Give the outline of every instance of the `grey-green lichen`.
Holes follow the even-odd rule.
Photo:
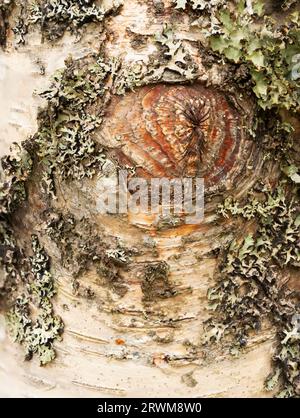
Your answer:
[[[186,81],[192,81],[197,77],[198,69],[196,65],[193,61],[180,40],[176,38],[172,26],[165,24],[161,32],[157,33],[155,37],[155,40],[161,49],[162,53],[159,60],[154,60],[149,70],[148,80],[148,82],[157,82],[161,80],[164,75],[166,80],[167,81],[176,81],[176,74]]]
[[[300,312],[293,295],[279,280],[281,269],[288,267],[299,268],[299,206],[290,189],[283,184],[275,192],[263,188],[243,205],[228,199],[220,210],[223,215],[238,215],[257,222],[257,229],[241,241],[233,243],[224,256],[217,286],[208,293],[216,309],[216,317],[207,323],[208,339],[219,340],[225,335],[233,334],[233,347],[243,347],[247,342],[248,334],[258,329],[263,318],[271,319],[277,328],[278,341],[277,352],[274,358],[275,374],[266,382],[267,388],[272,389],[277,380],[281,386],[280,396],[295,396],[299,394],[299,337],[294,316]],[[43,183],[47,196],[55,196],[57,179],[68,181],[93,176],[106,158],[106,152],[93,140],[93,132],[100,125],[111,94],[121,94],[140,85],[162,81],[191,81],[197,78],[197,69],[183,45],[169,26],[165,25],[155,38],[158,51],[148,66],[141,62],[131,65],[115,60],[107,60],[101,55],[79,61],[67,60],[65,69],[55,75],[53,85],[43,95],[48,101],[48,107],[39,114],[40,127],[34,138],[34,159],[44,171]],[[234,64],[246,78],[250,76],[248,88],[254,91],[262,108],[299,108],[299,59],[298,54],[299,18],[296,13],[291,16],[290,26],[277,24],[268,17],[262,20],[263,2],[234,2],[239,6],[234,10],[222,1],[175,1],[177,12],[190,10],[201,18],[203,13],[211,17],[211,25],[204,30],[208,43],[221,58]],[[55,356],[53,344],[62,331],[62,321],[54,315],[51,300],[54,295],[52,278],[47,257],[35,238],[33,244],[34,256],[31,260],[32,276],[25,295],[18,298],[9,315],[9,324],[15,339],[25,345],[28,358],[37,352],[43,365]],[[128,267],[130,253],[117,243],[113,245],[94,232],[92,227],[86,219],[77,220],[73,215],[51,213],[47,226],[47,232],[60,249],[64,266],[71,269],[75,277],[92,267],[121,295],[127,291],[122,279],[121,270]],[[174,292],[169,280],[169,265],[164,262],[155,262],[146,266],[142,276],[142,289],[145,301],[173,296]],[[7,181],[3,193],[4,220],[26,197],[25,183],[32,169],[32,156],[25,153],[25,160],[11,172],[19,174]],[[0,249],[7,276],[18,275],[23,258],[14,238],[11,226],[6,222],[2,233],[6,247]],[[79,18],[72,23],[62,7],[56,16],[44,15],[44,24],[37,7],[33,14],[38,24],[44,25],[45,35],[54,40],[53,30],[60,19],[65,19],[56,35],[61,36],[68,27],[75,30],[86,20]],[[292,182],[298,183],[298,166],[289,158],[284,158],[282,170]],[[36,303],[40,312],[38,319],[32,319],[30,312],[30,303]],[[274,157],[275,138],[269,135],[269,156]],[[284,154],[280,134],[276,134],[279,141],[275,148]],[[192,26],[201,28],[201,19],[197,19]],[[283,6],[288,8],[292,2],[283,2]],[[91,20],[99,20],[92,11]],[[57,5],[63,2],[52,2]]]
[[[43,40],[56,41],[62,37],[66,32],[70,32],[76,36],[78,40],[82,34],[84,29],[88,24],[93,23],[97,26],[98,33],[102,32],[105,19],[118,11],[122,5],[122,1],[116,0],[107,1],[104,3],[100,0],[5,0],[0,0],[0,45],[5,49],[6,43],[6,37],[10,28],[15,35],[15,44],[26,44],[26,35],[32,30],[37,29],[41,35]],[[9,17],[13,14],[12,18]]]
[[[94,0],[36,0],[26,5],[26,25],[38,25],[43,36],[50,41],[54,41],[62,37],[67,30],[78,35],[81,28],[89,23],[101,23],[109,15],[117,11],[121,4],[121,1],[112,1],[105,6]]]
[[[66,60],[66,67],[55,74],[52,84],[42,95],[47,101],[47,106],[39,112],[38,119],[39,125],[37,133],[23,144],[15,153],[2,159],[2,174],[0,192],[0,232],[1,236],[0,257],[0,266],[3,273],[0,284],[1,303],[12,306],[7,316],[9,328],[14,339],[25,347],[27,360],[37,353],[41,364],[46,364],[55,357],[54,343],[60,336],[63,330],[62,320],[53,313],[52,299],[55,294],[53,277],[50,271],[50,261],[45,251],[40,245],[37,238],[33,237],[32,245],[33,257],[28,256],[26,238],[19,239],[20,231],[16,231],[16,219],[26,201],[28,192],[33,186],[31,179],[36,178],[34,186],[43,207],[49,207],[50,218],[47,219],[47,232],[56,243],[61,251],[63,265],[74,273],[74,290],[78,291],[80,285],[78,278],[82,272],[94,267],[100,279],[121,296],[125,294],[127,290],[122,277],[122,270],[126,270],[133,250],[125,248],[118,242],[106,237],[97,235],[91,224],[85,219],[77,220],[71,215],[56,214],[52,209],[52,198],[56,197],[56,182],[77,180],[92,176],[100,169],[106,157],[106,152],[94,141],[93,134],[95,130],[101,123],[112,94],[124,94],[126,90],[133,88],[141,79],[140,72],[116,59],[108,60],[100,53],[74,62],[71,58]],[[93,297],[92,289],[84,289],[85,296]],[[40,195],[41,188],[45,194]]]
[[[276,113],[259,112],[258,125],[253,127],[253,137],[259,142],[267,160],[271,159],[277,161],[283,173],[289,178],[290,182],[286,180],[272,192],[265,187],[260,187],[250,195],[246,205],[227,197],[219,212],[224,216],[241,216],[250,221],[255,221],[256,227],[252,235],[248,235],[241,241],[235,241],[227,250],[221,261],[218,277],[218,285],[209,291],[209,297],[216,314],[206,325],[206,339],[216,341],[231,336],[232,340],[231,353],[246,345],[249,337],[258,330],[267,317],[276,326],[278,343],[274,360],[274,373],[266,380],[266,389],[273,390],[276,385],[279,389],[278,396],[300,396],[299,332],[299,300],[296,292],[291,292],[281,278],[287,268],[299,269],[300,255],[299,229],[300,221],[299,192],[297,186],[299,182],[299,165],[293,156],[292,129],[290,125],[282,122]],[[245,2],[234,2],[238,7],[234,10],[229,4],[219,7],[221,2],[212,3],[206,9],[203,1],[202,10],[211,14],[211,25],[204,25],[204,32],[213,50],[235,65],[232,72],[233,76],[227,78],[254,93],[258,98],[257,104],[264,109],[299,109],[299,60],[298,56],[299,36],[299,17],[297,13],[292,14],[286,24],[282,25],[268,17],[262,19],[264,2],[253,1]],[[197,12],[194,2],[177,2],[177,8],[191,6]],[[295,2],[282,2],[281,9],[288,9]],[[200,18],[192,25],[201,27],[203,22]],[[261,121],[264,126],[263,133],[260,126]]]
[[[63,330],[63,323],[60,317],[55,315],[51,301],[56,292],[55,290],[53,277],[50,271],[50,259],[40,244],[37,236],[32,236],[32,250],[33,254],[29,259],[30,270],[25,285],[24,294],[18,296],[13,306],[7,315],[7,321],[8,329],[13,339],[21,344],[25,350],[25,359],[30,360],[35,353],[38,357],[41,365],[45,365],[55,358],[55,353],[54,342],[59,339]],[[31,306],[34,306],[36,312],[33,318]]]
[[[198,75],[198,68],[190,53],[184,46],[182,41],[176,37],[172,26],[168,24],[164,24],[161,30],[159,31],[151,38],[158,50],[150,55],[147,63],[142,60],[136,62],[124,63],[120,60],[116,60],[114,72],[115,78],[112,87],[112,92],[118,95],[122,95],[129,90],[133,90],[138,87],[160,82],[180,82],[196,80]]]
[[[0,290],[0,298],[5,295],[7,301],[18,285],[24,278],[26,269],[24,266],[24,255],[16,240],[10,218],[10,214],[25,201],[27,196],[25,184],[31,174],[33,163],[30,154],[24,149],[16,145],[12,151],[11,155],[2,158],[1,163],[0,204],[0,267],[1,271]]]
[[[221,263],[219,269],[217,286],[209,290],[209,299],[212,307],[216,314],[207,322],[206,327],[208,340],[218,341],[228,335],[232,336],[232,349],[235,350],[246,346],[249,336],[253,332],[258,332],[266,318],[276,326],[278,343],[274,361],[279,392],[278,396],[298,396],[300,392],[300,373],[299,350],[300,334],[296,319],[300,314],[300,305],[295,292],[290,291],[285,282],[280,279],[283,268],[289,267],[300,268],[300,210],[299,201],[294,196],[294,190],[289,188],[288,184],[283,183],[273,192],[269,191],[266,187],[258,189],[256,197],[253,193],[244,205],[235,202],[229,197],[220,208],[220,213],[224,216],[241,216],[247,220],[255,219],[257,224],[256,231],[252,234],[248,234],[241,242],[235,241],[229,246]],[[266,383],[266,388],[274,389],[274,377],[272,374],[272,384],[269,378]]]
[[[250,133],[255,141],[261,146],[261,150],[263,153],[265,161],[276,161],[281,164],[288,166],[293,164],[295,153],[293,149],[295,142],[293,139],[294,129],[292,125],[286,121],[285,123],[274,109],[270,111],[259,111],[254,121],[253,127]]]
[[[21,202],[25,200],[26,196],[25,184],[32,170],[32,159],[30,155],[26,150],[15,144],[15,147],[11,150],[11,154],[2,158],[1,160],[2,176],[3,180],[0,185],[0,217],[13,211]]]
[[[276,191],[272,193],[263,189],[264,199],[262,203],[258,197],[250,196],[247,205],[241,206],[230,198],[226,199],[224,203],[220,208],[220,212],[225,216],[229,214],[243,216],[246,220],[255,219],[259,219],[260,223],[260,227],[257,232],[260,238],[259,244],[261,249],[265,251],[267,247],[271,251],[268,255],[282,267],[289,264],[300,268],[300,245],[299,241],[300,231],[300,209],[298,204],[294,197],[288,200],[285,194],[283,185],[277,187]]]
[[[46,230],[48,235],[57,245],[61,253],[61,262],[64,267],[71,271],[74,278],[73,289],[78,293],[81,284],[78,280],[84,272],[94,268],[99,276],[104,282],[118,294],[122,297],[128,291],[122,276],[122,271],[127,269],[131,259],[134,250],[123,247],[117,240],[102,233],[97,232],[97,227],[86,218],[77,219],[70,213],[65,214],[52,212],[48,214],[47,228]]]
[[[27,198],[27,184],[34,168],[34,161],[36,157],[33,144],[29,141],[23,143],[23,147],[15,146],[14,152],[10,155],[2,158],[1,162],[2,166],[0,192],[0,235],[1,239],[0,250],[0,258],[1,278],[0,287],[1,305],[12,306],[7,316],[8,327],[14,340],[19,342],[25,347],[26,359],[30,359],[34,353],[38,355],[41,364],[45,364],[55,358],[54,341],[59,338],[63,328],[62,320],[54,314],[51,301],[55,293],[53,278],[50,269],[50,261],[45,251],[40,245],[37,236],[32,236],[32,249],[33,255],[29,256],[19,243],[16,237],[13,217],[15,212],[20,208]],[[31,312],[34,305],[34,319]],[[18,294],[23,288],[23,295]]]
[[[213,54],[219,54],[221,61],[238,65],[238,71],[235,66],[231,70],[235,75],[235,81],[238,85],[242,79],[241,87],[245,89],[245,79],[247,83],[247,88],[257,96],[257,102],[263,109],[280,108],[298,110],[300,105],[299,62],[300,51],[299,47],[300,31],[300,23],[299,12],[293,8],[295,1],[282,1],[279,6],[281,10],[289,10],[289,15],[276,20],[270,15],[265,15],[265,0],[234,0],[226,2],[219,0],[207,2],[203,0],[197,1],[174,1],[174,9],[191,15],[193,31],[198,29],[204,38],[201,50],[202,55],[204,49],[210,48],[203,57],[203,62],[210,61],[220,62]],[[232,82],[234,77],[230,76]]]
[[[9,29],[9,17],[12,11],[15,4],[15,0],[0,0],[0,45],[3,49],[6,45],[8,27]]]
[[[62,320],[54,315],[51,300],[54,295],[53,278],[50,272],[49,261],[45,252],[34,238],[33,243],[34,257],[29,258],[18,240],[14,225],[15,212],[19,211],[26,201],[30,180],[36,175],[36,190],[42,189],[45,193],[40,197],[49,207],[48,213],[40,215],[46,217],[47,233],[60,249],[63,266],[71,270],[74,276],[73,287],[78,294],[83,290],[78,279],[82,273],[92,268],[97,272],[100,280],[121,296],[128,292],[121,273],[127,269],[134,250],[125,248],[118,242],[103,234],[99,235],[87,219],[76,220],[72,214],[63,215],[51,209],[52,199],[56,197],[56,185],[58,181],[70,181],[91,177],[100,169],[106,157],[106,152],[94,141],[93,134],[96,128],[100,126],[112,94],[123,94],[139,82],[141,78],[138,71],[118,60],[107,60],[101,55],[95,55],[82,60],[74,61],[70,58],[66,60],[66,67],[55,74],[52,84],[42,95],[47,101],[47,106],[41,110],[38,117],[39,125],[37,133],[20,147],[16,146],[16,152],[2,159],[3,178],[0,189],[0,232],[1,236],[0,257],[0,266],[4,274],[0,284],[0,293],[2,300],[15,301],[8,317],[8,324],[15,340],[24,344],[27,359],[37,352],[42,365],[55,358],[53,343],[60,335],[63,329]],[[37,305],[40,313],[35,321],[31,316],[31,304]],[[84,288],[83,293],[88,297],[93,297],[93,291]],[[18,295],[18,290],[26,287],[25,296]]]
[[[287,10],[289,9],[293,6],[297,4],[298,0],[281,0],[281,7],[283,10]]]
[[[282,110],[299,111],[300,100],[299,69],[299,46],[300,26],[299,13],[293,8],[295,1],[276,2],[277,10],[287,10],[291,12],[283,24],[264,14],[265,2],[256,0],[237,2],[174,1],[175,8],[191,15],[193,29],[198,28],[208,42],[203,42],[201,51],[204,64],[225,64],[228,72],[227,81],[229,90],[235,85],[256,96],[257,114],[251,135],[260,146],[266,162],[275,161],[280,170],[272,185],[256,184],[246,201],[236,201],[228,196],[218,210],[221,216],[243,218],[251,231],[234,241],[221,253],[216,285],[208,294],[214,314],[205,325],[207,342],[227,341],[231,347],[230,352],[235,353],[247,344],[249,338],[261,328],[267,320],[277,328],[277,348],[273,360],[274,372],[266,381],[266,389],[273,390],[277,386],[278,396],[295,397],[300,396],[300,365],[299,360],[300,340],[299,317],[300,313],[299,296],[296,291],[291,291],[283,278],[292,270],[297,272],[300,266],[300,219],[299,188],[300,172],[296,148],[293,142],[293,127],[282,120]]]

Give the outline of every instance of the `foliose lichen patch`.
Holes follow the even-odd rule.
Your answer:
[[[80,279],[84,273],[88,271],[93,267],[99,276],[99,279],[103,279],[105,284],[114,290],[118,295],[123,296],[128,291],[122,276],[122,271],[127,269],[131,262],[132,250],[122,246],[118,240],[103,233],[97,232],[97,226],[92,224],[90,220],[86,218],[77,219],[70,213],[65,214],[52,212],[47,214],[48,218],[46,231],[49,236],[56,244],[60,250],[62,266],[71,271],[74,278],[73,285],[73,289],[76,293],[80,293],[81,284]]]
[[[235,352],[245,346],[253,333],[259,333],[262,321],[269,320],[277,330],[277,349],[273,360],[274,374],[266,380],[266,388],[272,391],[278,382],[280,396],[299,396],[300,346],[297,317],[299,313],[299,294],[289,288],[284,279],[291,270],[299,272],[299,165],[294,150],[295,137],[291,126],[284,119],[283,109],[295,115],[299,108],[299,16],[294,1],[276,2],[276,7],[288,13],[286,21],[280,22],[265,14],[263,1],[183,1],[174,1],[174,13],[189,14],[193,30],[201,31],[206,41],[199,44],[199,51],[208,65],[221,65],[228,70],[223,89],[228,92],[238,86],[247,91],[250,97],[256,99],[257,115],[251,134],[265,155],[266,162],[274,159],[278,164],[279,172],[271,184],[257,183],[246,200],[238,201],[228,195],[219,210],[219,216],[242,217],[247,225],[251,223],[252,233],[241,234],[220,256],[220,263],[216,276],[216,286],[207,293],[215,312],[206,324],[207,341],[215,343],[227,338],[231,339],[231,351]],[[197,66],[170,26],[164,26],[153,40],[157,50],[148,63],[141,62],[130,64],[117,60],[109,60],[102,54],[78,61],[67,60],[65,69],[56,74],[52,86],[43,95],[49,104],[39,115],[40,126],[30,148],[18,157],[9,157],[3,160],[5,175],[0,194],[1,208],[1,233],[3,240],[0,257],[5,273],[4,284],[0,283],[4,294],[8,288],[27,282],[25,296],[18,296],[8,318],[14,338],[25,346],[28,357],[37,352],[43,364],[54,358],[54,340],[59,337],[63,327],[60,319],[54,315],[51,301],[54,295],[54,286],[48,257],[36,238],[32,242],[33,255],[29,256],[19,247],[11,220],[15,209],[26,199],[26,183],[37,165],[43,169],[42,183],[45,195],[50,202],[56,195],[57,178],[63,181],[92,177],[105,161],[107,152],[93,139],[93,133],[100,126],[112,94],[123,94],[127,91],[146,84],[160,82],[192,82],[198,78]],[[48,224],[47,232],[60,249],[63,263],[79,275],[93,263],[112,286],[119,282],[120,268],[127,266],[129,254],[126,249],[102,244],[103,238],[86,233],[88,221],[75,219],[72,214],[54,214]],[[159,298],[172,295],[168,265],[162,261],[148,264],[144,272],[142,287],[146,299]],[[44,24],[48,34],[55,25],[61,25],[59,36],[69,27],[76,29],[86,21],[80,14],[70,23],[70,15],[61,8],[55,16],[51,16],[51,8],[42,8],[41,4],[34,9],[35,23]],[[90,1],[86,7],[91,20],[102,20]],[[30,303],[36,303],[40,313],[38,319],[32,319],[30,312]]]
[[[100,33],[103,29],[102,24],[105,19],[118,11],[122,5],[121,1],[117,0],[105,3],[105,6],[100,2],[96,0],[36,0],[32,1],[26,0],[1,0],[0,7],[0,46],[6,47],[6,36],[9,28],[15,34],[16,44],[25,44],[27,34],[32,30],[37,29],[41,35],[43,40],[54,42],[60,39],[67,31],[74,35],[79,39],[88,24],[95,23],[98,27]],[[10,18],[13,11],[13,18]]]
[[[30,360],[35,353],[38,357],[41,365],[44,365],[52,361],[55,357],[54,341],[59,339],[64,327],[62,319],[54,314],[53,307],[51,300],[56,292],[52,275],[50,271],[50,260],[47,254],[40,244],[37,236],[32,236],[32,249],[33,255],[29,257],[28,264],[30,270],[26,279],[24,293],[17,297],[13,306],[6,316],[8,328],[14,341],[19,342],[25,349],[25,359]],[[31,314],[31,305],[34,305],[38,315],[34,319]]]

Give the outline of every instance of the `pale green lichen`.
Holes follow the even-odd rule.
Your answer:
[[[26,277],[27,264],[22,250],[18,245],[15,238],[14,233],[7,220],[1,219],[0,222],[0,269],[1,273],[0,278],[0,299],[1,303],[9,304],[10,299],[13,295],[14,291],[16,291],[19,284],[23,282]]]
[[[270,252],[269,256],[282,267],[289,264],[300,268],[300,244],[299,240],[300,232],[300,212],[298,204],[293,197],[288,199],[285,193],[283,186],[278,186],[275,192],[271,193],[263,189],[264,197],[263,203],[256,196],[249,197],[247,205],[241,206],[230,198],[226,199],[224,203],[220,208],[220,212],[225,216],[229,214],[242,216],[246,219],[259,219],[260,228],[258,229],[260,249],[269,250]]]
[[[277,393],[277,397],[283,398],[300,397],[300,317],[299,313],[289,317],[289,321],[285,321],[283,326],[278,333],[278,341],[279,341],[275,355],[273,356],[274,370],[270,376],[266,380],[265,385],[266,391],[272,391],[279,388],[281,390]]]
[[[300,173],[299,167],[294,164],[295,163],[291,163],[289,164],[284,164],[281,169],[290,180],[294,183],[298,185],[300,184],[300,176],[299,171]]]
[[[299,52],[300,26],[299,13],[295,12],[289,16],[284,24],[280,24],[269,16],[263,16],[264,2],[259,1],[253,1],[250,11],[245,1],[238,1],[235,9],[227,8],[221,9],[217,15],[219,23],[219,33],[215,34],[207,33],[210,45],[213,50],[225,56],[228,60],[237,64],[246,64],[252,77],[253,90],[258,99],[258,103],[264,110],[274,107],[298,110],[300,105],[300,88],[297,68]]]
[[[18,297],[13,306],[7,315],[7,321],[8,329],[14,341],[19,342],[25,349],[25,359],[30,360],[35,353],[38,357],[41,365],[45,365],[55,358],[54,342],[60,339],[63,329],[63,323],[60,317],[54,314],[53,306],[51,301],[55,294],[54,282],[50,269],[50,260],[44,249],[40,245],[38,238],[35,236],[32,237],[32,246],[33,256],[29,258],[30,272],[26,287],[26,293]],[[38,313],[36,318],[32,317],[30,305],[34,304]]]

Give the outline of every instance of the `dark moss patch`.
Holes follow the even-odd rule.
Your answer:
[[[177,294],[176,292],[171,284],[169,280],[169,266],[166,262],[162,261],[149,264],[145,269],[142,279],[142,283],[141,287],[144,296],[143,301],[154,301],[158,299],[164,299],[169,298]]]
[[[133,49],[137,50],[141,50],[142,49],[147,45],[149,36],[148,35],[144,35],[138,34],[134,32],[129,28],[126,29],[126,33],[130,38],[130,43]]]
[[[300,204],[293,199],[293,192],[288,185],[283,184],[273,192],[268,192],[265,187],[259,197],[251,196],[243,207],[229,198],[221,208],[221,213],[225,216],[229,214],[236,216],[241,216],[248,220],[253,219],[257,220],[257,231],[252,235],[248,235],[240,242],[234,241],[227,249],[219,268],[217,287],[209,290],[209,299],[216,314],[206,325],[208,341],[218,341],[226,335],[232,337],[232,350],[239,349],[246,345],[250,334],[260,330],[262,322],[267,319],[277,328],[278,347],[275,357],[277,386],[280,386],[279,396],[295,396],[299,394],[300,365],[299,360],[300,334],[295,321],[300,316],[300,300],[297,292],[290,290],[281,279],[281,272],[288,267],[300,267]],[[276,385],[268,380],[266,385],[270,390]],[[286,334],[291,337],[283,338]]]
[[[9,18],[12,11],[15,5],[15,1],[13,0],[0,0],[0,46],[5,49],[7,38],[7,34],[9,27]]]
[[[127,287],[124,282],[122,275],[122,271],[126,271],[130,263],[133,250],[122,247],[115,238],[109,237],[104,234],[97,233],[97,226],[92,224],[88,219],[84,218],[78,220],[70,214],[64,214],[51,212],[46,215],[49,220],[47,223],[47,232],[50,237],[56,244],[60,250],[61,254],[61,261],[62,265],[71,271],[75,280],[73,288],[77,294],[81,286],[80,277],[94,266],[100,278],[104,280],[104,284],[108,286],[120,296],[124,296],[127,291]]]

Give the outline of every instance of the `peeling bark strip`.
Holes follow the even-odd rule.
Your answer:
[[[266,3],[260,0],[225,2],[221,0],[152,1],[130,0],[124,2],[106,1],[37,0],[31,8],[27,2],[18,2],[11,17],[5,54],[1,55],[0,82],[4,85],[16,62],[22,69],[18,78],[41,90],[44,103],[38,114],[38,128],[30,129],[31,137],[25,138],[23,131],[14,130],[13,139],[25,140],[15,153],[2,159],[0,198],[0,286],[1,308],[8,321],[8,329],[15,340],[22,344],[29,364],[23,362],[24,354],[0,332],[0,383],[0,395],[12,390],[18,395],[39,396],[49,390],[53,396],[175,396],[269,396],[263,386],[272,394],[283,397],[298,397],[300,393],[299,272],[300,261],[299,148],[299,45],[300,17],[294,1]],[[199,225],[185,225],[176,217],[154,217],[146,213],[102,214],[97,208],[100,181],[109,181],[125,168],[133,178],[175,178],[203,176],[206,183],[205,219]],[[12,88],[10,96],[3,99],[1,105],[9,103],[9,111],[21,115],[28,98],[21,88],[16,97]],[[66,65],[49,80],[56,59]],[[19,115],[18,128],[26,124]],[[287,14],[278,18],[278,9]]]

